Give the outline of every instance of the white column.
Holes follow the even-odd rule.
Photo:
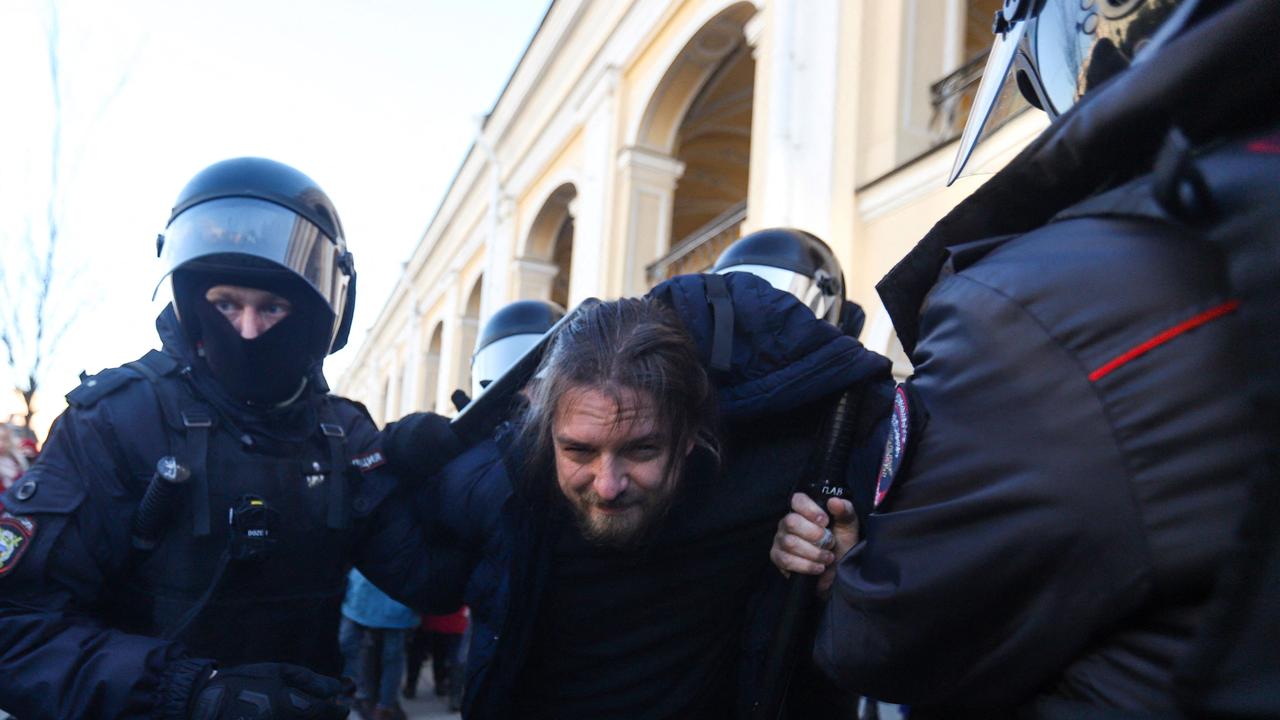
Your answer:
[[[627,222],[624,240],[624,255],[617,293],[623,296],[639,295],[648,289],[645,267],[663,255],[670,248],[671,217],[675,185],[684,170],[685,164],[670,156],[640,147],[628,147],[621,151],[618,161],[622,182],[628,190],[627,207]]]
[[[415,302],[412,308],[411,316],[406,325],[405,331],[408,336],[404,343],[407,347],[407,354],[405,358],[403,376],[403,389],[400,407],[402,414],[422,409],[419,404],[422,393],[423,371],[425,356],[423,345],[422,311],[419,305]]]
[[[525,299],[533,298],[537,299],[550,297],[552,283],[559,270],[556,264],[528,258],[513,259],[511,266],[513,270],[510,274],[514,276],[516,296]],[[575,259],[577,254],[577,239],[575,235]],[[486,285],[489,280],[486,276]]]
[[[399,400],[401,388],[402,367],[394,353],[388,365],[388,378],[386,386],[386,394],[383,412],[383,424],[388,423],[400,417],[400,411]]]
[[[514,203],[510,197],[504,194],[499,198],[497,212],[492,216],[495,222],[492,233],[485,239],[486,251],[484,281],[481,291],[480,319],[485,319],[509,302],[513,295],[509,269],[514,258],[516,239],[516,229],[514,219]]]
[[[457,271],[451,271],[442,278],[441,284],[448,289],[442,315],[444,319],[442,335],[440,364],[437,380],[435,411],[444,414],[452,414],[452,406],[448,400],[456,386],[457,362],[460,353],[459,348],[463,341],[462,314],[460,310],[465,311],[464,300],[458,297],[464,291],[458,287],[459,279]]]
[[[748,223],[751,229],[781,225],[796,226],[826,238],[831,230],[833,164],[839,160],[835,152],[840,0],[806,0],[802,2],[771,2],[766,12],[758,14],[745,25],[746,38],[755,47],[756,71],[750,198]]]
[[[617,261],[606,252],[606,240],[610,235],[613,181],[616,173],[612,161],[616,154],[619,71],[618,66],[606,65],[576,111],[583,127],[584,161],[576,198],[570,203],[569,210],[574,219],[574,237],[570,271],[569,306],[574,306],[586,297],[604,295],[609,261]]]

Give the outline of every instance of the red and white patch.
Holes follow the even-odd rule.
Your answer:
[[[1258,154],[1280,154],[1280,132],[1273,135],[1252,141],[1246,146],[1250,152]]]
[[[14,516],[6,511],[0,510],[0,578],[15,568],[31,543],[37,527],[35,520],[24,516]]]
[[[877,508],[883,503],[901,467],[911,439],[911,404],[905,386],[900,384],[895,391],[893,409],[890,418],[890,429],[878,474],[874,505]]]
[[[362,455],[352,458],[351,464],[363,472],[367,472],[385,464],[386,460],[381,450],[375,450]]]

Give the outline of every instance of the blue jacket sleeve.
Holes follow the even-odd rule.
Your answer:
[[[23,499],[18,486],[4,500],[8,528],[22,527],[30,531],[20,555],[11,555],[0,576],[0,708],[27,720],[49,718],[185,717],[185,707],[192,683],[213,665],[205,660],[186,660],[180,644],[128,634],[104,626],[94,615],[124,561],[109,530],[115,526],[103,499],[87,490],[85,457],[109,458],[102,433],[71,411],[59,421],[41,459],[23,479],[35,483],[35,492]]]
[[[361,459],[353,470],[361,475],[355,498],[355,511],[365,528],[354,559],[356,567],[378,588],[399,602],[421,613],[442,614],[455,611],[460,605],[470,561],[464,549],[441,532],[437,484],[434,479],[397,472],[394,463],[382,464],[387,435],[377,432],[371,421],[361,416],[354,419],[347,431],[354,457]]]

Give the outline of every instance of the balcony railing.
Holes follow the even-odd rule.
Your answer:
[[[710,268],[721,252],[730,244],[741,236],[741,229],[747,213],[747,202],[742,200],[675,244],[668,253],[646,267],[648,281],[652,285],[680,274],[702,272]]]
[[[988,52],[984,52],[975,56],[959,68],[930,86],[930,94],[933,111],[930,124],[930,135],[934,144],[939,145],[950,141],[959,136],[962,132],[986,64]]]

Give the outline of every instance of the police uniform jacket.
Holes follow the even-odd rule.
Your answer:
[[[761,685],[760,673],[782,599],[783,579],[767,560],[771,538],[812,455],[825,410],[834,392],[859,384],[881,390],[878,397],[888,400],[889,363],[820,320],[792,297],[748,274],[684,277],[662,284],[651,293],[673,305],[711,366],[719,323],[725,364],[710,373],[717,386],[724,431],[720,466],[695,452],[651,554],[633,560],[633,571],[652,580],[639,604],[618,595],[614,608],[579,608],[570,634],[584,633],[599,639],[601,658],[610,657],[609,644],[629,641],[626,628],[644,625],[650,647],[683,647],[696,654],[705,651],[680,635],[716,628],[711,634],[730,643],[728,666],[690,668],[677,660],[664,667],[658,650],[618,659],[653,698],[640,706],[596,710],[604,717],[690,717],[690,708],[663,705],[686,686],[685,672],[695,672],[707,683],[729,683],[728,702],[696,711],[699,717],[744,717]],[[550,620],[545,615],[555,553],[549,522],[559,499],[554,477],[525,463],[516,438],[519,429],[508,424],[491,439],[458,456],[433,482],[440,493],[436,506],[443,535],[476,552],[465,594],[472,622],[463,713],[468,718],[513,717],[512,697],[529,683],[531,645]],[[816,717],[848,715],[850,696],[827,686],[798,692],[814,702]],[[879,440],[864,441],[849,464],[872,476],[879,457]],[[729,313],[715,317],[704,282],[726,282]],[[579,678],[538,676],[546,695],[571,694]],[[713,583],[700,570],[708,567],[724,570]],[[815,673],[798,673],[797,687],[817,677]]]
[[[817,661],[840,681],[871,696],[953,716],[962,708],[1050,713],[1079,702],[1096,714],[1101,707],[1174,713],[1179,671],[1203,626],[1218,572],[1232,554],[1235,532],[1269,442],[1250,405],[1246,319],[1251,307],[1237,279],[1250,271],[1227,263],[1227,244],[1275,237],[1280,168],[1276,130],[1280,77],[1270,44],[1279,28],[1273,2],[1238,2],[1089,96],[935,227],[878,287],[916,372],[898,389],[873,512],[864,520],[862,540],[842,559],[815,649]]]
[[[290,662],[335,676],[341,668],[337,629],[347,570],[354,564],[380,586],[419,610],[448,611],[431,576],[443,570],[442,552],[428,549],[407,503],[395,499],[403,490],[383,466],[375,426],[359,404],[310,388],[284,408],[257,411],[219,394],[216,384],[198,368],[170,307],[157,322],[166,351],[92,377],[67,396],[71,407],[57,420],[38,464],[4,497],[0,528],[6,543],[0,561],[0,707],[26,720],[52,718],[185,717],[191,682],[214,667],[256,662]],[[164,508],[155,547],[141,547],[132,537],[140,503],[161,457],[172,456],[192,471],[189,480]]]

